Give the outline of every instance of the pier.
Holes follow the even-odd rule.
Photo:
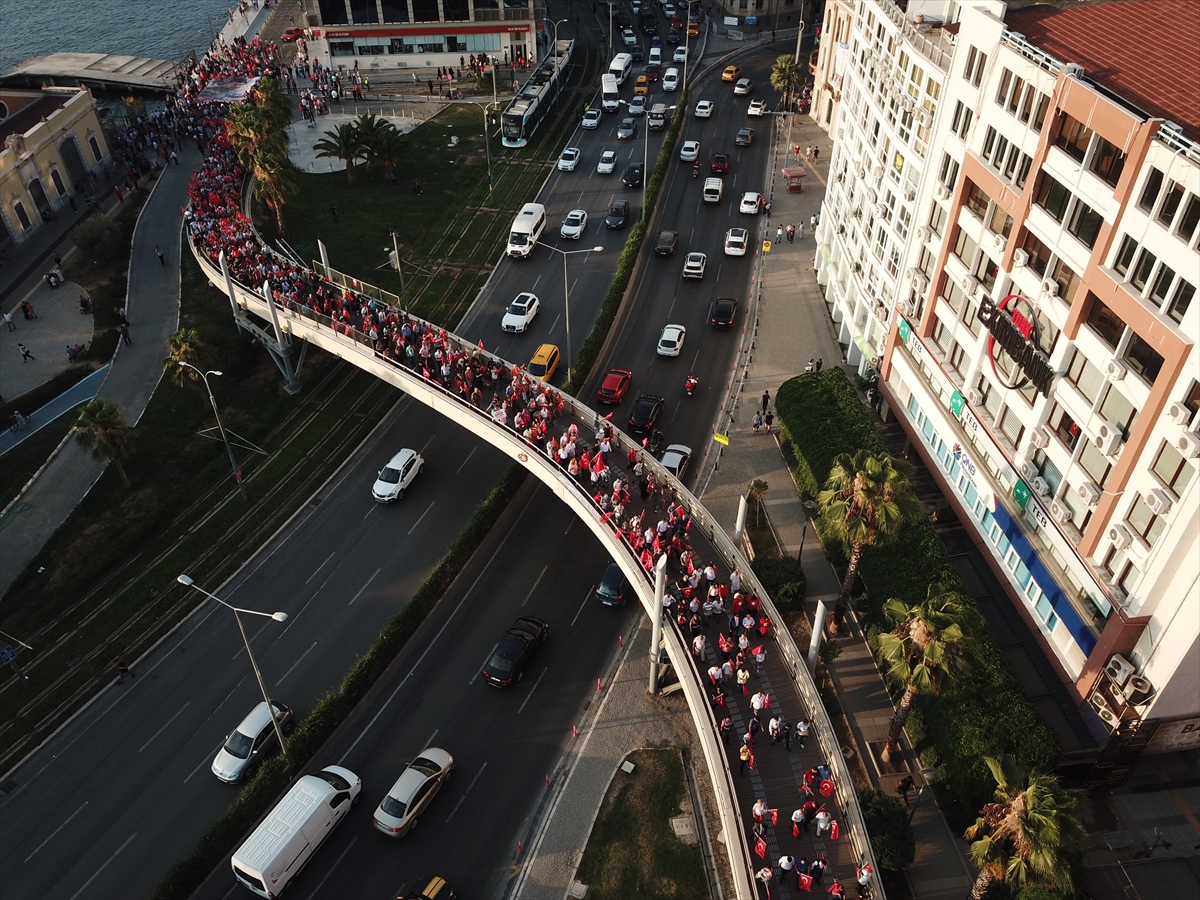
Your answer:
[[[10,87],[40,88],[44,86],[59,87],[77,87],[85,83],[95,94],[110,91],[159,93],[173,90],[178,63],[150,58],[111,54],[57,52],[46,56],[33,57],[19,64],[0,76],[0,84]]]

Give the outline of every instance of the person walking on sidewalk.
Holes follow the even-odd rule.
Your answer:
[[[745,777],[747,767],[751,757],[751,753],[749,745],[744,742],[739,752],[740,766],[739,772],[740,776]]]
[[[22,343],[18,342],[17,346],[22,358],[22,362],[24,363],[31,360],[36,361],[36,359],[28,348]]]
[[[122,659],[118,658],[115,664],[118,674],[118,684],[123,684],[125,675],[127,674],[132,678],[136,678],[136,673],[131,670],[123,661]]]
[[[16,330],[16,326],[11,313],[6,311],[3,314],[4,321],[8,331],[12,332]]]
[[[129,327],[127,323],[122,323],[120,326],[120,336],[124,343],[127,345],[132,344],[129,332]]]
[[[783,243],[785,229],[781,223],[777,229],[776,239],[776,243],[779,244]]]
[[[914,788],[914,777],[910,774],[904,777],[896,786],[896,790],[902,797],[907,808],[910,805],[908,796],[910,791]]]
[[[794,224],[788,224],[786,231],[786,236],[789,243],[793,243],[795,237],[797,226]],[[801,228],[804,228],[801,223]]]
[[[155,252],[160,261],[160,264],[165,268],[165,253],[161,247],[156,245]]]
[[[765,413],[769,407],[770,399],[770,395],[769,390],[765,390],[762,396],[761,405],[762,412]]]
[[[765,430],[770,433],[774,418],[773,412],[769,411],[768,410],[764,418]]]
[[[795,735],[798,741],[800,749],[804,749],[806,740],[810,732],[811,726],[811,721],[806,717],[801,717],[795,725]]]

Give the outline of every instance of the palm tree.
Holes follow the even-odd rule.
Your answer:
[[[121,407],[115,404],[108,404],[99,399],[93,399],[82,406],[74,429],[77,443],[86,450],[90,450],[93,458],[102,461],[112,461],[116,465],[124,486],[130,489],[131,483],[122,464],[131,449],[132,435],[123,419]]]
[[[885,677],[893,686],[903,689],[903,694],[891,722],[887,741],[882,754],[885,762],[898,750],[900,736],[909,716],[914,698],[919,694],[937,694],[944,682],[951,680],[964,662],[971,632],[976,623],[973,607],[968,605],[960,594],[931,585],[927,597],[919,606],[907,607],[901,600],[891,599],[884,604],[883,612],[895,625],[893,631],[880,636],[879,658],[886,667]]]
[[[251,170],[255,178],[254,187],[254,197],[271,209],[274,214],[278,233],[283,237],[286,233],[283,210],[288,200],[292,198],[298,190],[294,168],[287,156],[268,151],[254,155]]]
[[[785,109],[790,109],[791,99],[802,86],[805,79],[805,72],[790,53],[778,57],[772,68],[770,76],[770,83],[772,87],[783,95],[783,104]]]
[[[818,496],[820,514],[833,532],[849,549],[849,563],[835,609],[832,634],[836,635],[843,624],[864,547],[885,545],[896,539],[903,525],[919,516],[922,510],[909,481],[912,468],[908,463],[885,454],[877,459],[864,450],[860,450],[853,456],[843,453],[835,458],[825,488]]]
[[[762,497],[769,491],[769,484],[765,481],[761,479],[753,479],[749,486],[748,491],[755,504],[756,514],[756,528],[759,527],[762,501]]]
[[[325,136],[314,145],[318,158],[334,158],[343,160],[346,164],[348,182],[352,184],[356,181],[355,161],[364,155],[365,149],[355,123],[345,123],[333,130],[325,132]]]
[[[392,178],[394,172],[400,163],[405,151],[405,145],[403,134],[396,128],[388,123],[389,127],[378,136],[373,147],[376,163],[383,167],[385,176]]]
[[[1061,788],[1057,776],[1028,772],[1010,756],[1000,760],[984,758],[997,784],[993,802],[985,805],[975,823],[964,834],[971,842],[971,855],[980,870],[970,895],[975,900],[983,900],[993,882],[1004,881],[1013,891],[1036,884],[1067,891],[1073,887],[1067,850],[1084,835],[1084,828],[1075,813],[1076,795]]]
[[[205,348],[195,329],[181,328],[167,338],[170,354],[162,360],[164,369],[178,386],[199,381],[199,375],[193,370],[180,365],[180,362],[185,362],[198,368],[203,368],[202,355]]]
[[[374,170],[379,163],[379,147],[387,134],[396,131],[395,126],[385,119],[381,119],[373,113],[359,115],[353,123],[357,130],[358,136],[363,148],[363,153],[368,170]]]

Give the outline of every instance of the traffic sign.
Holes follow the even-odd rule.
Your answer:
[[[726,446],[729,444],[729,439],[727,435],[720,433],[714,433],[714,440],[719,443]]]
[[[0,650],[0,664],[12,664],[16,659],[17,655],[15,649],[10,645],[5,645]]]
[[[762,253],[769,253],[771,249],[772,245],[771,241],[765,239],[762,244]]]

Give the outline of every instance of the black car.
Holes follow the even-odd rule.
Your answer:
[[[614,562],[610,562],[594,592],[594,599],[603,605],[624,607],[625,602],[625,596],[630,587],[629,583],[620,567]]]
[[[646,11],[642,13],[642,25],[644,33],[648,35],[653,35],[657,33],[658,25],[656,16],[652,12]]]
[[[678,44],[681,40],[680,30],[676,27],[671,27],[668,32],[666,39],[667,42],[671,44]]]
[[[629,47],[628,51],[633,61],[638,62],[642,62],[645,58],[645,54],[640,44]]]
[[[750,146],[753,140],[754,134],[754,129],[745,127],[738,130],[735,137],[735,146]]]
[[[614,229],[619,229],[624,228],[628,221],[629,215],[629,203],[625,200],[616,200],[612,205],[608,213],[605,218],[605,224],[607,228]]]
[[[716,328],[731,328],[736,317],[738,300],[730,298],[720,298],[713,301],[710,306],[709,315],[710,324]]]
[[[520,617],[512,626],[497,645],[481,673],[489,684],[498,687],[506,687],[521,680],[525,666],[537,647],[544,643],[549,629],[548,624],[540,619],[532,617]]]
[[[654,249],[655,256],[670,257],[674,255],[678,237],[677,232],[671,231],[663,231],[659,233]]]
[[[641,164],[630,164],[624,171],[622,177],[622,181],[625,186],[631,188],[641,186],[643,178],[643,168]]]
[[[642,394],[633,403],[628,423],[628,430],[635,434],[644,434],[652,430],[664,407],[664,398],[650,394]]]

